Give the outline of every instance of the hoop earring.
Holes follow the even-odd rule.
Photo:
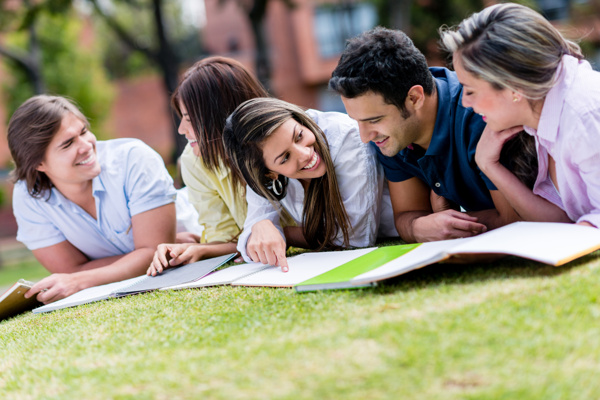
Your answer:
[[[273,191],[276,196],[280,196],[283,192],[283,185],[279,178],[276,178],[272,180],[272,186],[271,186]]]

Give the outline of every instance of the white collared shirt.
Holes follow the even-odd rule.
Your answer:
[[[398,236],[394,225],[392,209],[388,191],[384,194],[384,187],[388,187],[384,180],[383,169],[379,164],[373,147],[361,142],[357,124],[345,114],[334,112],[322,112],[315,110],[307,110],[307,114],[312,118],[323,131],[328,140],[330,153],[335,169],[340,192],[350,223],[350,247],[364,247],[373,245],[378,236],[387,237]],[[254,224],[265,219],[270,219],[283,235],[278,212],[268,200],[255,193],[251,188],[247,186],[246,193],[248,212],[243,231],[239,238],[237,248],[246,261],[251,261],[246,252],[246,245]],[[302,225],[304,190],[299,180],[289,179],[286,197],[281,201],[281,205],[290,215],[298,225]],[[343,242],[341,232],[335,243],[340,246]]]

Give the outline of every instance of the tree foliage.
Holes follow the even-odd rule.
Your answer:
[[[80,39],[85,28],[85,20],[81,19],[70,6],[70,2],[63,0],[39,1],[32,7],[27,7],[27,1],[23,2],[21,7],[3,12],[0,27],[4,33],[4,42],[0,49],[6,78],[3,83],[3,94],[8,116],[25,100],[35,94],[48,93],[61,95],[73,98],[96,127],[100,127],[109,110],[115,92],[102,66],[101,55],[88,48]]]
[[[108,52],[107,65],[112,67],[114,76],[129,75],[138,68],[144,68],[139,55],[143,55],[149,62],[151,66],[160,72],[167,96],[171,95],[177,86],[182,60],[193,58],[189,51],[198,52],[197,57],[201,56],[197,46],[192,46],[191,43],[199,43],[198,27],[191,28],[182,23],[180,2],[172,2],[161,0],[114,0],[110,2],[95,0],[88,0],[92,7],[96,16],[104,23],[106,32],[111,32],[112,41],[109,41],[111,48],[117,47],[115,52]],[[174,126],[172,133],[175,146],[173,161],[177,160],[187,142],[178,132]],[[172,119],[178,124],[179,118],[171,109]],[[123,55],[128,62],[122,63],[123,59],[119,62],[119,54]],[[125,67],[120,69],[116,65],[121,65]]]

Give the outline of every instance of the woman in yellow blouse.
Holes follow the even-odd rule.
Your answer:
[[[203,225],[204,229],[200,243],[196,240],[192,243],[162,244],[158,247],[148,273],[153,275],[171,266],[190,263],[203,259],[236,252],[236,239],[242,228],[246,217],[247,208],[244,186],[231,172],[223,161],[225,154],[222,139],[222,134],[226,118],[240,104],[249,99],[259,97],[268,97],[268,93],[240,62],[224,57],[211,57],[200,61],[187,70],[172,97],[171,104],[181,117],[178,132],[186,137],[189,142],[182,155],[182,178],[188,189],[189,199],[199,214],[198,222]],[[178,238],[180,242],[197,238],[191,236]]]

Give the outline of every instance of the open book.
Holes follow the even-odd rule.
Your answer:
[[[214,258],[177,268],[169,269],[157,277],[141,276],[124,281],[86,289],[62,300],[34,309],[35,313],[50,311],[103,299],[158,289],[177,289],[220,285],[286,287],[294,287],[298,292],[326,289],[353,288],[376,285],[380,281],[456,256],[471,254],[501,254],[517,256],[556,266],[562,265],[584,255],[600,249],[600,229],[571,224],[524,222],[517,222],[471,238],[373,248],[328,252],[305,253],[288,258],[289,272],[283,273],[279,267],[253,263],[238,265],[214,271],[232,258],[234,254]]]
[[[177,285],[198,280],[224,264],[235,256],[235,253],[200,261],[180,267],[168,269],[162,273],[153,277],[144,275],[118,282],[88,288],[60,300],[34,309],[33,313],[42,313],[112,298],[125,296],[154,290],[169,286]]]
[[[358,287],[376,283],[383,280],[401,275],[407,272],[457,256],[473,254],[500,254],[517,256],[555,266],[559,266],[596,250],[600,249],[600,229],[572,224],[531,222],[517,222],[470,238],[431,242],[413,245],[404,245],[383,247],[327,272],[294,286],[297,291]]]
[[[36,300],[36,296],[26,299],[24,295],[33,285],[34,283],[21,279],[9,288],[0,298],[0,320],[6,319],[32,309],[42,304]]]
[[[289,272],[283,273],[279,267],[253,263],[238,265],[217,271],[193,282],[163,288],[163,290],[202,287],[220,285],[282,287],[294,287],[298,292],[327,289],[354,288],[376,285],[380,281],[456,256],[471,254],[501,254],[517,256],[556,266],[563,264],[600,248],[600,229],[571,224],[524,222],[518,222],[470,238],[342,251],[306,253],[288,258]]]

